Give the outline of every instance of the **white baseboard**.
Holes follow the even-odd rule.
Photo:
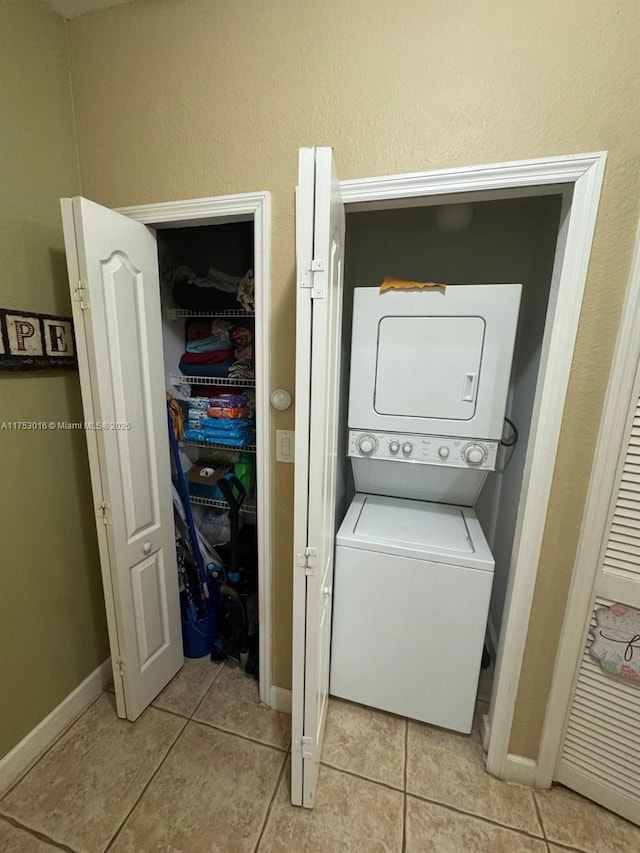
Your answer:
[[[273,685],[272,684],[270,691],[270,704],[273,709],[289,714],[292,712],[292,694],[290,690]]]
[[[112,671],[110,657],[98,667],[80,684],[9,752],[0,761],[0,794],[16,781],[40,756],[64,730],[101,692],[112,677]]]
[[[534,786],[537,772],[537,763],[535,760],[515,754],[508,753],[504,763],[501,777],[504,781],[515,782],[532,787]]]

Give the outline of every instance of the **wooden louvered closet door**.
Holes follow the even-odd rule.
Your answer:
[[[584,651],[579,666],[565,730],[564,740],[555,777],[558,781],[636,823],[640,823],[640,684],[606,674],[590,656],[585,635]],[[606,536],[601,548],[600,567],[595,585],[590,627],[595,628],[595,611],[616,602],[640,609],[640,415],[639,378],[637,374],[632,402],[627,413],[627,427],[620,455],[616,484],[613,490]],[[632,653],[640,657],[640,647]]]

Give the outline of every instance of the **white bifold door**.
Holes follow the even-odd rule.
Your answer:
[[[336,464],[338,441],[340,347],[345,220],[338,179],[331,148],[306,148],[300,150],[296,211],[297,290],[296,345],[296,421],[294,540],[293,668],[292,727],[292,803],[309,807],[314,805],[323,735],[328,703],[332,597],[336,520]]]
[[[118,715],[134,721],[183,664],[183,656],[171,493],[157,251],[155,236],[146,226],[82,198],[63,199],[61,203],[85,419],[89,422],[87,437],[111,650]]]
[[[555,775],[557,780],[640,825],[640,648],[639,619],[631,621],[629,607],[640,611],[640,370],[639,366],[626,423],[625,437],[621,451],[609,511],[608,526],[601,548],[598,572],[593,592],[591,619],[581,657],[577,664],[572,698],[565,724],[564,739]],[[605,638],[609,647],[606,658],[600,653],[606,672],[592,656],[587,639],[589,634],[601,642]],[[618,677],[618,669],[632,677]],[[613,611],[602,610],[614,605]]]

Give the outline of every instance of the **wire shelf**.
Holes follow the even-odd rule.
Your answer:
[[[177,386],[185,384],[192,385],[209,385],[230,386],[244,388],[256,388],[256,379],[239,379],[226,377],[222,378],[201,376],[193,376],[171,375],[171,384]]]
[[[243,452],[256,453],[256,445],[234,446],[218,443],[203,441],[185,440],[180,441],[181,445],[194,447],[226,450],[234,452]]]
[[[185,318],[219,318],[242,317],[250,318],[255,316],[255,312],[247,311],[243,309],[208,310],[178,309],[169,309],[169,317],[174,320]]]
[[[190,496],[189,499],[190,503],[227,510],[230,508],[228,503],[224,500],[195,496]],[[242,514],[253,515],[257,514],[257,507],[255,499],[251,499],[242,505],[240,511]]]

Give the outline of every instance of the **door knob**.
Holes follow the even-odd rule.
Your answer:
[[[331,595],[332,589],[332,587],[330,586],[325,586],[323,589],[323,593],[326,597],[327,596]]]
[[[150,542],[145,542],[143,546],[143,552],[148,555],[150,552],[152,547],[152,543]]]

